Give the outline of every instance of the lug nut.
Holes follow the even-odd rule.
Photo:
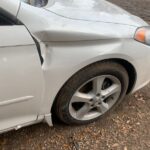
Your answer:
[[[99,93],[95,96],[100,97],[100,94]]]
[[[91,102],[94,100],[92,99],[88,100]]]
[[[102,96],[102,99],[105,99],[105,96]]]
[[[94,107],[94,104],[92,104],[91,107]]]

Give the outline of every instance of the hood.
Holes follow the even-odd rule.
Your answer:
[[[137,17],[132,15],[126,11],[115,5],[111,3],[104,0],[49,0],[49,2],[45,8],[45,9],[63,17],[64,17],[75,20],[83,20],[87,21],[100,22],[113,23],[129,25],[136,26],[138,27],[139,26],[142,24],[147,25],[143,20]]]
[[[109,39],[133,38],[136,30],[139,27],[148,25],[140,19],[130,19],[134,17],[125,11],[111,4],[101,0],[98,4],[96,9],[92,4],[88,3],[88,7],[84,8],[82,4],[87,5],[84,0],[80,1],[82,5],[79,5],[79,0],[72,0],[54,1],[51,4],[52,0],[51,0],[46,7],[42,8],[38,8],[27,4],[22,2],[18,14],[17,18],[22,22],[23,22],[33,36],[40,41],[46,42],[55,41],[75,41]],[[100,3],[111,6],[116,10],[114,14],[109,12],[113,9],[107,9],[107,12],[100,11],[100,7],[98,7]],[[119,20],[114,16],[122,16]],[[92,1],[98,3],[93,0],[86,0],[88,2]],[[75,15],[75,12],[79,14]],[[128,22],[131,25],[127,25]],[[97,17],[94,16],[97,15]],[[92,17],[87,17],[90,16]]]

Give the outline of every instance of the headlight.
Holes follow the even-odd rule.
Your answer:
[[[24,2],[28,1],[26,2],[32,5],[37,7],[41,7],[45,6],[48,2],[48,0],[24,0],[22,1],[26,1]]]
[[[150,27],[141,27],[143,28],[138,28],[135,34],[134,39],[140,42],[145,44],[150,45]]]

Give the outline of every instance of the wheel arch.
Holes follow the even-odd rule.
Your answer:
[[[129,84],[128,88],[127,93],[128,94],[131,92],[134,87],[136,82],[137,76],[136,70],[132,64],[126,60],[118,58],[113,58],[115,59],[107,59],[102,61],[112,61],[118,63],[123,66],[126,70],[128,74],[129,78]]]
[[[132,93],[132,89],[134,88],[136,82],[137,76],[136,70],[134,66],[128,61],[122,58],[107,58],[105,59],[91,63],[92,64],[89,64],[86,66],[82,68],[76,72],[66,81],[62,87],[65,85],[70,78],[83,69],[87,67],[98,63],[107,62],[114,62],[119,64],[123,66],[126,70],[128,74],[129,78],[129,84],[127,92],[128,95],[131,91]]]
[[[55,100],[56,100],[61,90],[64,86],[72,77],[73,76],[80,71],[85,68],[95,64],[97,63],[106,62],[114,62],[119,64],[125,68],[128,74],[129,78],[129,84],[127,92],[127,94],[131,93],[133,88],[134,88],[136,82],[137,74],[134,66],[128,61],[124,59],[120,58],[109,58],[111,59],[106,59],[94,62],[82,68],[73,74],[63,85],[58,92],[52,105],[52,111],[53,111]]]

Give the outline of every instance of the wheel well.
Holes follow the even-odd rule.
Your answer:
[[[131,92],[134,87],[136,79],[137,78],[136,71],[132,64],[125,60],[121,59],[110,59],[106,60],[103,61],[112,61],[118,63],[124,67],[128,73],[129,79],[129,84],[128,88],[127,93],[128,94]]]
[[[105,62],[109,61],[117,63],[123,66],[126,70],[128,74],[129,78],[129,84],[128,88],[127,93],[128,94],[131,92],[134,87],[136,81],[137,75],[136,76],[136,71],[133,65],[127,61],[122,59],[107,59],[100,61],[99,61],[92,64],[98,63]],[[54,105],[56,101],[57,95],[58,97],[60,90],[55,98],[55,100],[52,106],[52,112],[54,112]],[[91,63],[90,65],[92,65]]]

